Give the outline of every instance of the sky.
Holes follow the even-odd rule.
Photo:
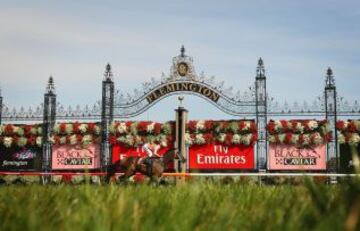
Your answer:
[[[4,104],[10,107],[34,107],[42,103],[47,81],[50,75],[54,77],[58,101],[65,106],[90,105],[101,99],[101,85],[106,64],[111,63],[116,89],[122,92],[131,92],[135,89],[141,89],[141,83],[153,78],[159,79],[162,73],[169,74],[172,58],[178,55],[181,45],[185,46],[187,55],[192,56],[197,74],[203,71],[208,76],[215,76],[217,81],[224,81],[226,86],[232,86],[236,90],[244,91],[254,83],[257,59],[263,57],[266,70],[268,95],[280,102],[310,102],[323,93],[326,69],[330,66],[334,72],[337,90],[339,95],[352,102],[360,99],[360,25],[360,2],[355,0],[270,1],[144,1],[96,1],[92,0],[34,1],[0,0],[0,83]],[[234,118],[225,114],[203,99],[192,96],[185,96],[184,105],[189,111],[189,119],[221,119]],[[174,119],[174,110],[178,105],[177,97],[170,97],[161,101],[136,119],[156,120],[161,121]]]

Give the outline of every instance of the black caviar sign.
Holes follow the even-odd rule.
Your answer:
[[[167,94],[174,92],[182,91],[186,91],[198,93],[204,96],[212,101],[216,103],[219,99],[220,95],[211,89],[205,86],[196,83],[192,83],[188,82],[190,83],[170,83],[159,88],[150,93],[146,98],[149,103],[151,103],[161,97]]]

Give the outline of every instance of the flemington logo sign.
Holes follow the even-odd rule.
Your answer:
[[[211,89],[207,87],[197,83],[187,82],[183,82],[179,83],[170,83],[163,86],[151,92],[146,98],[149,104],[150,103],[151,103],[159,98],[160,98],[165,95],[173,92],[184,91],[199,93],[212,101],[216,103],[219,99],[220,95]]]

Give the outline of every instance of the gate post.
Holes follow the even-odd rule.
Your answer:
[[[180,105],[175,111],[176,113],[176,122],[175,126],[176,132],[175,136],[176,140],[175,142],[175,146],[183,157],[186,158],[186,163],[182,163],[180,159],[175,159],[175,168],[176,172],[186,173],[187,169],[187,164],[186,164],[188,160],[187,156],[187,152],[185,142],[185,136],[188,111]],[[180,97],[179,96],[179,100],[181,101],[184,99]]]
[[[261,58],[258,60],[258,64],[256,72],[255,90],[256,100],[256,120],[258,131],[258,140],[256,144],[257,158],[257,167],[259,171],[266,171],[267,157],[267,131],[266,127],[267,123],[267,101],[266,84],[266,80],[264,64]]]
[[[50,140],[52,133],[56,118],[56,98],[54,82],[52,76],[50,76],[48,82],[45,95],[44,93],[43,123],[43,137],[42,135],[43,143],[43,148],[42,171],[45,172],[51,172],[51,166],[50,161],[51,163],[52,145]],[[50,177],[48,176],[43,176],[42,179],[43,184],[49,183]]]
[[[329,123],[333,135],[331,139],[327,144],[327,150],[328,170],[331,172],[339,172],[338,148],[337,131],[336,127],[337,115],[337,95],[334,77],[333,74],[332,69],[329,67],[326,74],[326,81],[324,93],[325,103],[325,113],[326,119]]]
[[[1,89],[0,87],[0,126],[2,122],[2,117],[3,103],[3,99]]]
[[[102,101],[101,108],[102,106],[101,117],[101,163],[102,169],[106,171],[107,167],[111,162],[111,156],[110,149],[111,149],[109,141],[109,128],[110,124],[113,120],[113,116],[114,94],[114,88],[113,75],[111,71],[111,67],[110,64],[107,64],[104,76],[104,80],[102,82]]]

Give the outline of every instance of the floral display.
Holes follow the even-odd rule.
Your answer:
[[[341,121],[337,121],[336,125],[338,132],[339,130],[338,139],[339,143],[343,144],[346,143],[347,143],[351,145],[358,145],[360,141],[360,120],[347,120],[349,121],[339,120]]]
[[[320,145],[326,143],[332,139],[331,133],[328,122],[325,120],[279,120],[275,121],[271,120],[270,121],[267,126],[268,134],[269,132],[268,140],[270,144],[287,144],[294,145],[307,146]]]
[[[196,121],[188,121],[186,129],[185,140],[186,144],[190,145],[200,145],[214,143],[219,143],[229,145],[243,144],[244,145],[252,145],[256,142],[257,138],[257,128],[255,122],[251,120],[234,120],[224,121],[202,120]]]
[[[86,146],[95,143],[100,143],[100,135],[101,129],[99,123],[81,123],[76,122],[72,123],[58,123],[54,125],[53,131],[53,135],[50,140],[53,144],[58,145],[81,145]]]
[[[4,145],[5,147],[9,148],[13,146],[23,147],[28,146],[42,146],[42,127],[40,124],[28,125],[23,125],[3,124],[5,125],[0,125],[0,144]]]
[[[110,144],[124,144],[129,147],[137,147],[142,145],[148,142],[155,142],[159,144],[163,147],[166,147],[174,141],[173,135],[175,122],[160,123],[149,121],[116,121],[110,124]]]

